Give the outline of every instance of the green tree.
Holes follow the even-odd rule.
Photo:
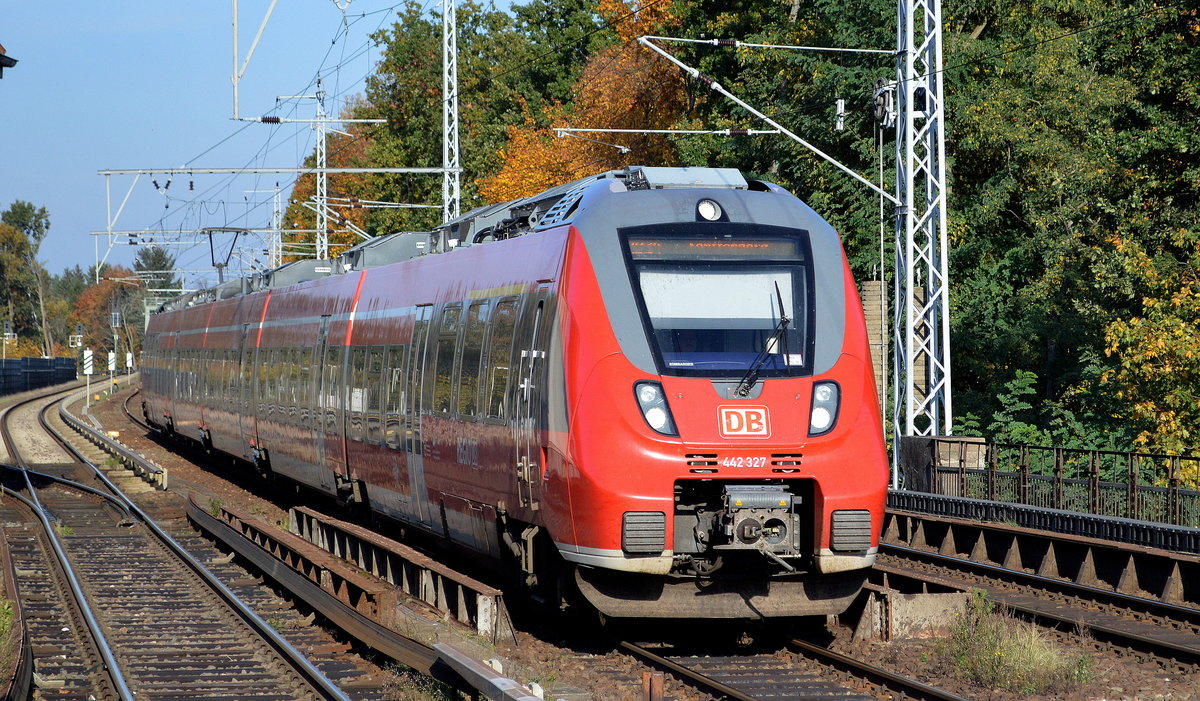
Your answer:
[[[24,337],[38,334],[36,303],[36,276],[32,264],[32,245],[28,237],[20,230],[10,224],[0,224],[0,289],[3,318],[11,320],[14,331]]]
[[[23,247],[26,259],[21,266],[27,269],[26,273],[15,274],[24,278],[23,283],[26,289],[26,295],[31,298],[29,315],[32,319],[30,326],[35,331],[43,355],[51,355],[53,343],[47,318],[44,290],[45,271],[35,258],[41,242],[48,232],[50,224],[49,215],[46,209],[21,200],[17,200],[6,210],[0,214],[0,223],[13,227],[26,239],[27,245]],[[16,310],[10,305],[9,316],[14,316]]]
[[[38,207],[30,203],[17,199],[7,210],[0,214],[0,222],[16,227],[30,240],[34,254],[35,254],[50,228],[50,219],[48,211],[43,207]]]
[[[160,296],[175,296],[180,286],[180,281],[174,272],[177,258],[160,246],[148,246],[140,248],[134,260],[134,269],[143,280],[148,291],[153,290]]]

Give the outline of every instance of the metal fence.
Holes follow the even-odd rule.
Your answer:
[[[71,381],[76,379],[76,361],[72,358],[46,358],[24,357],[22,358],[0,360],[0,396],[22,392]]]
[[[1184,488],[1184,478],[1193,483],[1200,478],[1200,455],[1177,455],[990,443],[975,438],[903,438],[901,467],[905,489],[943,495],[973,498],[1200,528],[1200,491]]]

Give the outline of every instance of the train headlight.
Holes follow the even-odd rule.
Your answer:
[[[709,199],[704,199],[699,201],[697,207],[697,211],[700,217],[707,221],[715,221],[721,218],[722,214],[722,210],[719,204],[713,200]]]
[[[830,432],[836,423],[840,400],[840,393],[838,385],[833,382],[821,382],[815,384],[813,390],[809,432],[809,436],[818,436]]]
[[[646,422],[655,432],[674,437],[677,433],[665,395],[660,384],[655,382],[637,382],[635,386],[635,395]]]

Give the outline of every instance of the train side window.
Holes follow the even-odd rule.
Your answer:
[[[400,417],[404,404],[405,371],[407,346],[391,346],[387,351],[386,367],[383,379],[384,411],[383,440],[388,447],[397,449],[401,446],[402,434],[400,423]]]
[[[245,347],[241,354],[241,361],[239,369],[239,380],[235,390],[240,398],[242,412],[250,411],[253,398],[253,385],[255,377],[254,371],[255,349],[248,347],[248,339]]]
[[[477,301],[470,304],[468,310],[462,345],[457,411],[462,416],[472,418],[478,413],[478,402],[480,365],[489,309],[487,301]]]
[[[290,408],[295,406],[294,377],[296,361],[295,356],[296,350],[291,348],[282,350],[282,365],[280,369],[281,377],[280,381],[281,393],[281,405],[285,407]]]
[[[406,432],[411,429],[413,444],[409,447],[419,446],[419,434],[420,426],[417,418],[429,401],[424,387],[431,385],[432,381],[422,384],[427,373],[426,364],[430,355],[427,351],[429,330],[428,307],[418,309],[418,315],[414,322],[413,339],[410,350],[408,404],[404,409],[409,419],[406,423]],[[407,434],[404,441],[409,442]]]
[[[493,418],[505,418],[504,404],[510,369],[514,329],[516,321],[517,299],[511,297],[500,300],[493,315],[490,340],[488,345],[486,361],[487,384],[484,389],[487,400],[487,416]]]
[[[275,349],[267,349],[263,352],[264,360],[263,364],[264,380],[264,385],[263,400],[268,406],[268,411],[273,411],[274,406],[278,403],[277,379],[278,365],[278,351]]]
[[[369,351],[366,381],[366,437],[368,444],[379,445],[382,439],[381,394],[381,385],[383,380],[385,348],[381,346],[374,346]]]
[[[306,427],[309,425],[309,420],[312,393],[311,392],[312,372],[311,365],[313,351],[308,348],[300,348],[297,354],[296,381],[296,388],[298,416],[299,425]]]
[[[204,402],[211,404],[214,384],[213,379],[216,368],[212,360],[213,352],[210,348],[203,351],[204,359],[202,366],[202,391]]]
[[[353,348],[351,356],[350,376],[348,385],[347,424],[348,439],[362,441],[365,435],[364,431],[363,416],[365,405],[365,394],[367,387],[366,375],[367,371],[367,348],[363,347]]]
[[[343,347],[327,346],[324,354],[322,387],[324,412],[325,430],[328,434],[341,435],[338,418],[342,399],[339,389],[342,385],[341,376]]]
[[[226,378],[226,387],[225,389],[226,397],[232,400],[237,397],[238,379],[238,375],[239,369],[237,351],[230,350],[228,354],[228,372]]]
[[[195,375],[194,379],[195,387],[195,398],[198,403],[202,403],[204,399],[203,394],[204,387],[203,384],[203,376],[204,370],[202,361],[204,352],[201,348],[195,351],[195,358],[196,358],[194,370]]]
[[[257,371],[258,401],[260,408],[260,412],[264,413],[269,412],[269,408],[272,402],[272,397],[270,389],[269,369],[270,355],[270,349],[259,348],[257,355]]]
[[[205,396],[205,369],[203,359],[205,352],[203,349],[197,350],[196,376],[197,390],[196,388],[197,397],[197,401],[203,403]]]
[[[432,410],[438,414],[448,414],[451,410],[453,398],[453,375],[455,354],[457,346],[461,307],[457,304],[446,306],[442,314],[435,357],[435,366],[432,370],[435,384],[433,395]]]

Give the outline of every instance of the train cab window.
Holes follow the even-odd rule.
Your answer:
[[[408,346],[391,346],[387,352],[387,361],[383,381],[384,401],[383,434],[384,443],[391,448],[397,449],[401,446],[402,432],[400,420],[404,405],[406,353]]]
[[[480,367],[482,351],[488,318],[488,304],[485,300],[472,302],[468,310],[462,346],[457,413],[465,417],[474,417],[478,412],[478,402]]]
[[[438,333],[438,338],[434,368],[430,369],[435,379],[431,407],[434,414],[448,414],[452,408],[454,386],[453,381],[454,363],[458,342],[459,325],[462,309],[457,303],[444,308]]]
[[[485,367],[484,390],[487,416],[491,418],[505,418],[504,405],[509,375],[514,332],[517,316],[517,299],[510,297],[501,300],[496,306],[492,319],[490,339],[487,348]]]
[[[770,226],[732,224],[687,224],[630,228],[621,232],[638,305],[662,374],[738,378],[754,367],[762,377],[802,375],[810,371],[812,355],[813,291],[812,265],[807,231]]]

